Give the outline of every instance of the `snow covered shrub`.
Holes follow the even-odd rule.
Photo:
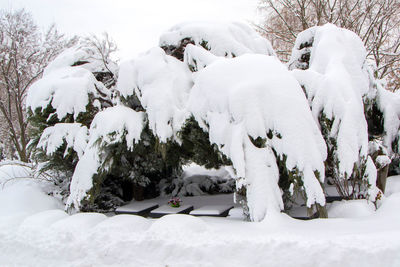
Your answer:
[[[89,210],[102,195],[101,190],[108,177],[125,176],[143,187],[164,177],[171,184],[173,178],[178,176],[182,164],[190,160],[209,167],[218,167],[222,165],[232,165],[236,173],[236,188],[242,194],[244,206],[251,220],[261,221],[267,213],[280,212],[283,208],[280,184],[287,191],[296,191],[302,193],[309,208],[316,207],[324,217],[325,198],[321,185],[324,180],[324,161],[326,157],[326,148],[322,137],[312,117],[305,97],[298,83],[275,57],[269,42],[260,37],[246,26],[239,24],[219,25],[189,23],[176,27],[161,37],[160,43],[164,49],[154,48],[134,59],[120,65],[117,87],[122,104],[98,113],[90,126],[88,143],[73,175],[68,206],[77,209]],[[172,190],[184,194],[199,193],[213,189],[213,184],[204,179],[204,184],[194,182],[175,186]],[[285,182],[280,182],[280,175],[287,178]],[[246,53],[256,53],[260,55],[243,55]]]
[[[360,38],[354,33],[348,30],[339,28],[329,23],[323,26],[313,27],[299,34],[296,41],[289,64],[289,68],[293,69],[293,73],[301,85],[310,105],[314,119],[318,123],[328,148],[328,155],[325,165],[326,176],[333,181],[341,195],[346,198],[366,198],[374,200],[378,192],[376,185],[376,168],[371,158],[368,154],[368,128],[364,110],[364,98],[371,92],[370,79],[366,62],[366,51]],[[379,115],[374,119],[381,121]],[[376,131],[382,126],[376,125]]]
[[[68,192],[69,180],[79,159],[82,155],[88,140],[88,128],[96,113],[105,107],[112,105],[111,94],[116,68],[116,64],[111,61],[107,62],[103,61],[99,51],[92,46],[88,46],[84,41],[76,46],[64,51],[51,62],[44,71],[43,77],[32,85],[29,89],[26,103],[31,129],[31,141],[30,146],[33,150],[33,158],[40,163],[41,171],[52,171],[58,179],[57,183],[62,184],[64,190]]]
[[[370,82],[370,91],[364,98],[364,102],[365,112],[368,124],[368,129],[370,144],[369,154],[370,154],[378,170],[377,185],[384,193],[385,190],[386,178],[391,170],[391,176],[398,173],[394,171],[399,167],[400,154],[399,153],[400,121],[400,97],[398,93],[391,92],[385,89],[383,81],[375,79],[373,65],[368,70]]]
[[[164,50],[160,48],[154,48],[134,59],[120,65],[117,89],[120,95],[121,103],[132,112],[143,114],[142,136],[136,140],[133,147],[128,145],[129,140],[128,136],[121,135],[114,141],[110,143],[106,136],[113,135],[111,127],[103,136],[93,136],[95,132],[93,122],[89,131],[89,143],[82,158],[76,167],[71,187],[71,194],[68,203],[78,209],[82,208],[82,203],[94,203],[103,182],[107,176],[117,176],[117,172],[144,186],[164,178],[170,182],[180,174],[182,164],[190,160],[209,167],[218,167],[224,164],[231,164],[230,160],[209,140],[208,134],[191,115],[187,108],[187,104],[190,92],[193,85],[191,72],[187,64],[180,61],[184,58],[186,43],[201,45],[209,58],[214,56],[207,51],[223,57],[227,56],[232,57],[250,52],[274,54],[269,42],[259,36],[247,26],[240,24],[222,24],[217,27],[213,24],[204,23],[190,24],[174,27],[179,31],[186,31],[183,38],[178,32],[175,39],[174,29],[162,36],[160,42]],[[92,159],[99,155],[89,173],[85,171],[85,165],[86,155]],[[105,121],[118,119],[120,114],[116,113]],[[221,35],[226,39],[221,44]],[[180,46],[179,50],[175,49],[179,42]],[[193,52],[191,59],[196,58]],[[129,174],[124,170],[130,170]]]

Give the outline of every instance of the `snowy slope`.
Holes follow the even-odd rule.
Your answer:
[[[397,210],[400,203],[400,192],[394,193],[383,201],[379,209],[362,218],[332,219],[318,219],[311,221],[301,221],[292,219],[283,214],[271,217],[260,223],[253,223],[221,218],[199,218],[186,215],[170,215],[157,220],[130,215],[119,215],[109,218],[99,213],[83,213],[69,216],[37,187],[31,187],[27,192],[24,185],[14,185],[4,190],[0,190],[0,203],[9,203],[9,207],[0,206],[0,265],[5,266],[197,266],[358,266],[377,266],[394,267],[400,265],[400,215]],[[23,205],[13,202],[17,197]]]

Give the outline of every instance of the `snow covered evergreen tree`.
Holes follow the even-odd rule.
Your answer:
[[[32,113],[32,119],[39,119],[44,130],[37,142],[39,148],[48,156],[58,153],[57,160],[72,154],[74,158],[68,208],[78,210],[107,210],[130,198],[141,199],[160,195],[158,184],[162,178],[170,183],[169,192],[179,192],[172,181],[181,175],[182,164],[192,161],[207,167],[232,166],[236,181],[236,197],[243,205],[246,215],[253,221],[261,221],[268,215],[286,209],[290,199],[300,195],[312,214],[317,211],[320,217],[326,217],[324,185],[327,177],[335,182],[340,193],[347,198],[368,198],[374,201],[379,191],[375,184],[377,177],[376,166],[383,169],[389,163],[383,154],[397,153],[398,131],[400,124],[395,102],[371,75],[371,70],[365,62],[365,48],[354,33],[329,25],[311,28],[300,35],[293,53],[289,71],[275,56],[270,44],[245,25],[234,24],[184,23],[175,27],[160,37],[160,45],[120,65],[115,90],[115,101],[110,101],[115,77],[102,57],[104,69],[97,71],[83,67],[98,66],[87,58],[79,58],[75,55],[87,55],[89,50],[74,50],[73,57],[60,58],[50,65],[43,78],[32,86],[28,104]],[[64,90],[74,87],[71,101],[60,101]]]
[[[55,179],[57,183],[62,184],[66,195],[68,192],[69,182],[78,160],[82,156],[88,140],[88,129],[96,113],[103,108],[112,105],[111,99],[112,89],[115,84],[116,63],[109,60],[105,62],[103,52],[109,55],[114,49],[101,51],[92,43],[88,43],[88,39],[84,39],[75,46],[66,50],[47,66],[41,79],[34,83],[29,89],[26,102],[31,128],[31,135],[32,139],[30,145],[34,149],[33,158],[40,163],[40,171],[54,171],[58,172]]]
[[[371,158],[368,154],[368,129],[367,122],[364,112],[364,99],[367,99],[373,89],[371,78],[368,72],[369,68],[366,62],[366,51],[360,38],[351,31],[339,28],[331,24],[327,24],[323,26],[313,27],[299,34],[295,44],[289,64],[289,69],[294,69],[293,74],[302,86],[305,94],[308,99],[314,118],[318,123],[328,148],[328,156],[326,162],[326,175],[335,184],[340,195],[348,199],[366,198],[374,201],[378,193],[376,186],[376,168]]]

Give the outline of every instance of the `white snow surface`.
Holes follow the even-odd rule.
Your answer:
[[[56,125],[49,127],[44,130],[38,143],[37,147],[45,150],[47,155],[51,156],[54,152],[66,142],[67,146],[65,150],[65,155],[70,147],[77,153],[79,158],[82,156],[87,144],[88,140],[88,131],[87,127],[79,123],[57,123]]]
[[[329,218],[356,218],[368,216],[372,215],[375,211],[375,207],[373,203],[363,199],[358,200],[349,200],[337,201],[333,202],[331,206],[328,209],[328,214]]]
[[[306,99],[300,86],[287,70],[275,57],[262,55],[247,54],[233,59],[223,59],[216,61],[195,74],[195,84],[191,92],[188,108],[203,129],[209,132],[210,142],[217,144],[220,150],[231,159],[236,172],[237,177],[246,177],[245,183],[249,186],[247,191],[250,213],[254,220],[258,221],[263,219],[268,209],[278,211],[282,208],[281,192],[277,184],[279,177],[274,154],[272,148],[281,156],[286,155],[287,159],[286,164],[289,170],[296,167],[303,174],[304,188],[308,198],[307,206],[317,203],[325,205],[325,198],[320,184],[324,179],[324,161],[326,157],[326,148],[325,143],[312,116]],[[255,138],[259,137],[267,139],[267,146],[263,148],[258,148],[253,145],[249,137]],[[281,135],[281,139],[275,135],[272,139],[268,139],[267,135],[270,130]],[[314,176],[314,171],[318,171],[320,175],[320,181]]]
[[[158,204],[154,202],[152,202],[134,201],[130,203],[120,207],[116,208],[116,212],[129,212],[133,213],[134,212],[139,212],[148,209],[157,205],[158,207]]]
[[[208,49],[211,53],[217,56],[226,57],[239,56],[248,53],[254,53],[268,55],[276,55],[269,41],[262,37],[246,24],[238,22],[225,23],[221,22],[204,21],[198,22],[187,22],[176,25],[160,37],[159,46],[179,46],[181,40],[185,38],[191,38],[197,46],[205,42]]]
[[[383,200],[379,209],[369,215],[353,218],[318,219],[310,221],[303,221],[292,219],[283,214],[268,217],[261,223],[239,221],[235,219],[196,217],[188,215],[168,215],[159,219],[149,219],[132,215],[120,215],[109,217],[96,213],[81,213],[70,216],[55,207],[46,195],[37,188],[30,189],[43,197],[35,201],[36,208],[32,210],[29,201],[33,195],[24,193],[25,185],[20,184],[21,188],[14,187],[14,194],[0,190],[1,203],[13,204],[17,197],[28,206],[14,205],[14,212],[0,212],[0,265],[5,266],[196,266],[346,266],[381,266],[394,267],[400,265],[400,216],[398,209],[400,202],[400,193],[395,193]]]
[[[313,38],[313,45],[310,49],[311,53],[309,69],[305,70],[293,70],[293,74],[305,89],[315,121],[317,121],[322,112],[328,119],[333,120],[333,125],[329,136],[337,139],[337,155],[339,162],[339,171],[341,175],[350,177],[353,171],[354,164],[359,162],[361,158],[366,158],[368,154],[368,137],[367,124],[364,114],[363,96],[369,92],[369,76],[366,64],[366,51],[360,38],[354,33],[348,30],[337,27],[331,24],[313,27],[299,34],[296,40],[289,66],[294,66],[301,55],[300,44]],[[374,186],[372,179],[369,183]],[[377,171],[370,168],[372,172]]]
[[[190,90],[193,84],[190,71],[185,64],[171,56],[166,55],[162,49],[157,47],[152,49],[133,60],[122,63],[120,67],[117,85],[117,89],[123,97],[128,97],[135,93],[144,109],[145,109],[150,129],[159,137],[161,142],[165,142],[171,138],[175,138],[176,132],[180,130],[183,124],[189,115],[186,109],[186,104]]]
[[[52,197],[44,193],[39,186],[33,183],[26,184],[28,183],[14,183],[3,188],[0,188],[1,191],[0,196],[0,214],[4,214],[8,215],[13,214],[19,214],[23,213],[27,214],[31,214],[43,211],[49,209],[62,209],[63,205],[59,201]]]
[[[155,213],[170,214],[177,214],[177,213],[182,211],[191,207],[191,205],[181,205],[178,207],[172,207],[168,204],[165,204],[151,211],[151,213]]]
[[[190,215],[219,215],[223,212],[232,207],[233,206],[223,205],[206,205],[208,206],[203,206],[190,212]]]
[[[89,101],[89,94],[97,95],[96,86],[103,89],[104,85],[97,81],[91,72],[81,67],[65,67],[53,70],[30,86],[27,94],[26,105],[33,113],[37,108],[41,108],[42,111],[50,104],[55,110],[58,119],[61,120],[68,114],[72,114],[75,120],[79,114],[86,111],[86,107]]]
[[[197,46],[190,44],[189,44],[185,47],[184,56],[184,62],[189,66],[195,67],[194,68],[195,72],[204,68],[213,62],[221,58],[212,54],[208,51],[202,47]]]
[[[121,142],[125,139],[128,149],[133,149],[133,144],[139,142],[144,123],[144,113],[135,111],[122,105],[117,106],[111,107],[97,113],[91,124],[89,132],[89,140],[83,155],[80,159],[76,167],[71,181],[70,190],[70,195],[67,201],[67,206],[79,209],[81,201],[87,197],[87,193],[93,186],[92,176],[97,174],[102,163],[100,146],[103,146]]]
[[[385,192],[385,196],[389,196],[396,193],[400,193],[400,175],[394,175],[396,176],[391,176],[387,177]]]
[[[31,177],[31,168],[27,167],[28,166],[18,165],[14,163],[16,162],[1,162],[0,165],[0,189],[5,187],[5,184],[10,183],[8,182],[13,183],[10,181],[14,181],[20,179]]]

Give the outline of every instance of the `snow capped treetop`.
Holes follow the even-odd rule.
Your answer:
[[[246,53],[256,53],[268,55],[273,55],[275,54],[269,41],[259,35],[255,31],[245,24],[237,22],[230,23],[212,22],[187,22],[176,25],[160,37],[159,45],[162,47],[167,47],[171,46],[176,47],[180,46],[181,41],[187,38],[196,45],[201,45],[213,54],[217,56],[225,56],[230,57],[239,56]]]
[[[297,38],[295,44],[289,64],[290,69],[299,68],[299,63],[308,53],[309,59],[309,69],[321,74],[326,74],[330,72],[337,71],[339,63],[350,76],[346,82],[349,82],[354,90],[360,90],[356,93],[363,95],[367,93],[369,89],[369,83],[368,72],[366,64],[366,50],[361,39],[353,32],[346,29],[340,28],[332,24],[326,24],[323,26],[316,26],[308,29],[300,33]]]
[[[43,110],[50,104],[56,111],[57,116],[59,120],[63,119],[68,114],[72,114],[75,120],[80,113],[86,111],[86,107],[89,101],[89,94],[97,95],[96,87],[101,88],[105,87],[101,83],[97,81],[91,72],[81,67],[63,67],[65,68],[56,69],[46,75],[41,79],[35,82],[28,90],[26,104],[27,108],[34,112],[37,108],[41,108]]]
[[[166,142],[168,138],[175,137],[176,132],[180,130],[186,119],[189,115],[186,109],[186,104],[189,92],[192,86],[191,73],[185,64],[173,57],[166,55],[164,51],[160,48],[156,47],[141,55],[133,60],[125,62],[120,65],[119,76],[117,84],[117,90],[126,98],[135,94],[142,106],[146,111],[150,129],[159,137],[161,142]]]
[[[45,76],[55,70],[66,67],[76,66],[80,66],[88,70],[93,73],[98,72],[109,72],[110,69],[113,72],[116,72],[117,66],[114,62],[110,62],[106,65],[102,59],[101,55],[94,49],[86,46],[82,44],[80,44],[73,47],[69,48],[64,51],[53,60],[45,69],[43,75]]]
[[[33,112],[38,108],[45,109],[50,103],[56,111],[59,120],[63,119],[67,114],[72,114],[75,120],[81,112],[85,112],[89,101],[90,94],[99,99],[104,100],[111,100],[111,91],[107,89],[101,78],[96,76],[100,73],[110,73],[112,78],[117,69],[117,65],[109,59],[110,55],[113,51],[104,49],[105,51],[100,52],[101,49],[90,43],[85,39],[75,46],[67,49],[55,58],[45,69],[42,78],[34,83],[29,89],[27,96],[27,108],[30,108]],[[94,106],[101,108],[100,101],[95,101]],[[109,53],[105,55],[101,53]]]
[[[267,210],[280,210],[282,201],[278,184],[279,174],[275,157],[271,150],[275,151],[278,156],[286,156],[286,165],[289,170],[296,168],[300,173],[304,184],[303,188],[307,195],[307,205],[310,206],[315,203],[325,204],[324,194],[314,171],[318,171],[321,183],[324,178],[324,161],[326,157],[326,146],[317,126],[311,115],[307,101],[298,83],[275,57],[260,55],[248,54],[236,58],[218,60],[198,72],[195,79],[195,84],[192,90],[188,107],[202,128],[209,132],[210,142],[217,144],[220,150],[231,159],[238,177],[245,177],[246,183],[251,185],[247,190],[249,201],[250,214],[254,220],[263,220]],[[259,137],[267,141],[264,147],[256,147],[249,139],[255,140]]]

